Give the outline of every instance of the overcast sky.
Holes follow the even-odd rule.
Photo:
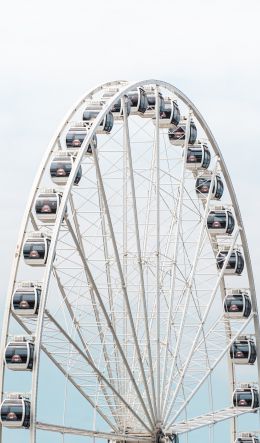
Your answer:
[[[59,0],[53,1],[14,0],[1,3],[1,34],[0,38],[1,58],[1,97],[0,108],[2,163],[1,172],[1,266],[0,273],[2,285],[0,301],[4,301],[11,259],[24,206],[40,159],[57,125],[69,107],[84,91],[100,82],[115,79],[143,79],[153,77],[171,82],[181,89],[195,102],[210,125],[221,147],[236,188],[248,233],[255,272],[260,262],[258,227],[260,212],[259,194],[260,188],[258,164],[260,131],[259,90],[260,67],[259,44],[259,21],[260,5],[259,0],[188,0],[184,1],[166,0],[157,1],[135,0],[128,2],[120,0],[74,1]]]

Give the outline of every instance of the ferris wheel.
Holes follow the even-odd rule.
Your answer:
[[[139,82],[116,81],[103,84],[85,94],[72,108],[58,129],[46,152],[35,179],[25,212],[15,253],[6,304],[1,345],[1,399],[0,414],[2,443],[25,442],[85,442],[87,438],[123,442],[174,442],[199,438],[212,442],[217,440],[244,443],[256,443],[259,413],[260,335],[255,288],[248,247],[236,196],[220,150],[206,122],[191,101],[175,87],[163,81],[146,80]]]

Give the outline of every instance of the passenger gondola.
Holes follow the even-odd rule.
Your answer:
[[[26,239],[23,246],[23,256],[26,264],[33,266],[43,266],[47,263],[49,249],[51,240],[41,232],[34,232],[29,234]]]
[[[164,109],[160,111],[159,126],[161,128],[170,128],[174,130],[176,130],[180,121],[180,111],[178,105],[176,101],[171,99],[165,99],[164,102]],[[153,120],[154,125],[156,122],[155,116]]]
[[[209,150],[206,144],[203,144],[199,142],[198,143],[194,145],[188,146],[186,164],[186,168],[190,170],[202,169],[206,169],[209,167],[211,159],[211,155]]]
[[[209,212],[207,219],[207,226],[208,230],[211,235],[228,234],[232,234],[234,230],[235,224],[235,219],[231,211],[232,210],[227,209],[224,207],[216,207]]]
[[[186,129],[187,123],[187,119],[183,118],[177,128],[178,129],[171,128],[169,129],[168,134],[169,140],[173,145],[182,146],[185,142]],[[197,129],[195,124],[193,120],[191,118],[190,122],[189,141],[188,140],[189,145],[193,145],[195,143],[197,136]]]
[[[224,299],[224,308],[225,316],[231,318],[237,319],[242,318],[247,318],[250,316],[252,309],[251,301],[248,293],[242,290],[238,289],[232,289],[227,291],[227,294]]]
[[[236,275],[241,275],[243,271],[244,267],[244,258],[240,250],[234,248],[229,258],[227,265],[225,269],[225,274]],[[229,251],[229,247],[227,246],[228,247],[223,247],[218,253],[217,258],[216,256],[218,270],[219,269],[220,271],[223,267],[224,263]]]
[[[14,340],[9,342],[5,350],[5,363],[9,370],[10,369],[16,371],[32,370],[33,366],[34,354],[34,344],[32,341],[28,340],[24,337],[18,337]]]
[[[12,297],[12,310],[16,315],[23,316],[33,316],[38,314],[40,304],[41,294],[41,287],[30,282],[24,282],[19,285],[15,290]]]
[[[13,394],[2,402],[0,410],[0,419],[3,426],[13,428],[30,428],[30,408],[31,404],[29,399],[23,397],[22,394]]]
[[[257,389],[249,384],[246,385],[239,388],[236,388],[233,394],[233,405],[234,407],[243,408],[247,408],[254,409],[259,407],[259,394]]]
[[[102,111],[104,103],[101,101],[89,101],[85,110],[83,113],[83,120],[87,125],[91,126],[101,111]],[[113,115],[111,111],[108,111],[105,116],[104,118],[96,129],[96,133],[99,134],[105,134],[110,133],[113,127],[114,119],[113,120]]]
[[[145,89],[147,100],[147,108],[144,114],[141,114],[141,117],[150,118],[154,118],[156,117],[155,112],[156,114],[156,95],[157,97],[156,90],[152,87],[147,87],[143,88]],[[159,113],[159,117],[160,119],[160,115],[164,112],[164,99],[162,93],[158,91],[158,99]]]
[[[251,433],[247,433],[243,432],[237,437],[234,443],[259,443],[259,440],[257,436]]]
[[[196,192],[199,197],[203,199],[206,199],[209,193],[211,182],[212,173],[210,172],[206,173],[207,171],[202,174],[197,178],[195,186],[196,188]],[[224,185],[222,180],[218,173],[215,177],[213,186],[212,188],[211,199],[215,199],[217,200],[221,199],[222,196],[224,191]]]
[[[66,185],[73,166],[73,162],[75,159],[73,156],[66,152],[62,152],[55,155],[52,160],[50,167],[50,173],[52,181],[56,184],[62,186]],[[78,184],[82,176],[82,168],[80,164],[74,181],[74,185]]]
[[[143,115],[147,109],[148,105],[148,102],[145,90],[141,87],[137,87],[137,89],[129,92],[127,93],[130,101],[131,106],[131,110],[130,114],[133,115]]]
[[[254,364],[256,360],[256,347],[253,339],[249,338],[245,336],[241,336],[236,339],[232,344],[230,350],[230,359],[231,357],[233,363],[241,365]]]
[[[126,94],[123,97],[118,99],[112,106],[110,110],[111,110],[112,114],[113,114],[114,120],[123,120],[123,115],[124,105],[123,101],[125,101],[126,114],[127,118],[130,114],[131,110],[131,101]],[[118,92],[118,88],[111,88],[106,92],[105,92],[102,98],[103,99],[107,101],[109,100]]]
[[[57,213],[61,202],[62,194],[57,192],[53,189],[47,189],[41,191],[38,195],[36,199],[35,206],[36,217],[41,221],[45,223],[54,223],[56,219]]]
[[[80,124],[70,128],[66,136],[66,145],[68,149],[79,149],[81,146],[84,140],[87,135],[87,129],[85,125]],[[90,142],[86,151],[86,154],[92,154],[92,149],[96,149],[97,145],[97,139],[96,135],[94,135],[91,142]]]

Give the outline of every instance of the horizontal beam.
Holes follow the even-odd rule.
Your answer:
[[[207,426],[211,426],[219,422],[233,418],[243,414],[255,412],[259,409],[241,408],[231,407],[200,416],[177,423],[167,429],[166,433],[169,429],[170,433],[176,433],[178,434],[190,432],[199,428]]]
[[[81,436],[85,436],[95,438],[100,438],[108,440],[126,441],[133,442],[142,442],[147,443],[152,441],[150,434],[139,435],[141,434],[125,434],[104,432],[82,429],[80,428],[68,427],[57,425],[44,423],[40,422],[36,422],[36,427],[37,429],[51,432],[55,432],[63,434],[67,434]]]

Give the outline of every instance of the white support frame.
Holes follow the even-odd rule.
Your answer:
[[[106,87],[121,85],[121,90],[115,94],[100,113],[89,131],[77,156],[65,188],[60,208],[52,234],[52,239],[42,287],[42,298],[37,322],[35,346],[35,359],[32,377],[31,410],[30,443],[36,443],[36,428],[40,428],[37,423],[37,404],[38,382],[41,344],[46,302],[50,278],[53,268],[53,261],[55,254],[55,250],[62,221],[65,215],[65,210],[72,188],[77,171],[89,144],[97,128],[106,115],[108,109],[119,99],[138,86],[153,84],[167,89],[174,94],[193,111],[195,117],[204,131],[215,153],[219,158],[219,165],[230,195],[239,229],[232,243],[234,245],[239,232],[243,248],[250,288],[251,297],[254,314],[254,324],[257,353],[258,375],[258,383],[260,387],[260,330],[255,287],[249,251],[244,228],[235,192],[220,150],[210,130],[202,116],[193,104],[183,93],[173,86],[165,82],[151,79],[130,84],[116,81],[101,85],[85,94],[72,108],[59,127],[44,156],[32,187],[19,235],[10,277],[10,281],[3,322],[2,337],[0,352],[2,362],[7,341],[11,311],[11,300],[17,276],[18,267],[27,226],[30,220],[34,228],[38,227],[32,212],[33,204],[46,167],[56,146],[59,142],[60,135],[74,115],[89,98]],[[150,394],[146,381],[141,359],[139,354],[139,361],[148,400],[149,415],[145,403],[143,406],[152,427],[160,416],[160,408],[159,404],[160,392],[158,376],[158,351],[157,353],[157,417],[155,417]],[[95,150],[93,155],[98,175],[102,198],[106,211],[110,233],[113,239],[113,229],[106,200],[105,190],[102,186],[102,176],[100,172],[97,156]],[[116,251],[116,244],[114,244],[123,291],[127,302],[127,293],[124,283],[124,278],[119,257]],[[2,363],[0,374],[1,400],[3,400],[5,367]],[[236,409],[225,414],[219,413],[219,420],[236,416],[241,412]],[[128,305],[128,312],[137,351],[140,355],[138,343],[133,322],[131,324],[131,309]],[[226,264],[231,252],[230,248],[216,286],[218,287],[223,276]],[[160,329],[159,322],[160,316],[158,311],[157,318],[157,340],[160,341]],[[157,220],[158,229],[160,221],[158,209]],[[2,426],[0,432],[0,442],[2,442]],[[158,100],[157,102],[157,127],[158,125]],[[159,170],[158,157],[157,158],[157,174]],[[149,432],[152,430],[144,424]],[[159,184],[157,175],[157,189]],[[92,276],[89,270],[88,275]],[[171,402],[169,411],[173,403]],[[159,270],[160,263],[157,267]],[[157,277],[157,285],[159,281]]]

